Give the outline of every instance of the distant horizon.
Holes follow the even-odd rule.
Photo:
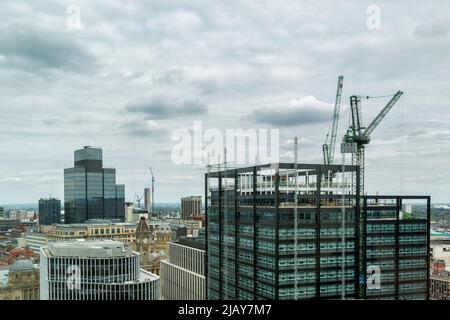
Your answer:
[[[35,203],[16,203],[0,204],[0,208],[1,207],[8,209],[12,209],[10,208],[17,209],[23,209],[39,207],[37,202]],[[155,202],[155,206],[162,205],[175,204],[179,205],[181,201],[172,201],[170,202]],[[450,201],[448,202],[431,202],[432,207],[433,206],[438,205],[450,205]],[[413,205],[426,205],[423,203],[413,203]],[[204,205],[203,196],[202,198],[202,205]],[[143,208],[143,206],[140,207]],[[379,195],[382,196],[384,195]]]
[[[38,207],[38,202],[34,203],[30,203],[26,202],[28,203],[16,203],[0,204],[0,207],[11,209],[11,208],[24,209]],[[161,205],[176,204],[180,204],[179,202],[175,201],[171,202],[155,202],[155,206]],[[143,208],[143,206],[140,207]]]

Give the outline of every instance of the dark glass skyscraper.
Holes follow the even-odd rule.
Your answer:
[[[64,192],[65,200],[64,204],[65,216],[65,223],[82,223],[89,219],[117,219],[124,220],[125,214],[125,189],[124,185],[116,185],[116,173],[114,168],[103,168],[102,157],[102,149],[87,146],[82,149],[74,151],[74,168],[69,168],[64,170]]]
[[[430,196],[361,196],[359,182],[351,177],[359,174],[359,166],[324,165],[282,163],[224,170],[212,168],[205,176],[206,250],[206,273],[207,299],[233,300],[261,299],[290,300],[305,299],[428,299],[428,280],[430,216]],[[412,201],[421,203],[426,216],[405,217],[402,206]]]
[[[39,225],[50,225],[54,223],[61,223],[61,200],[53,198],[43,199],[43,198],[39,200]]]

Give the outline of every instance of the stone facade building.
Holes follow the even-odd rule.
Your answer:
[[[0,270],[0,300],[39,300],[39,270],[30,260],[22,259],[15,261],[10,270]]]

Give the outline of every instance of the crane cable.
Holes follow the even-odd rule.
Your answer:
[[[361,98],[362,99],[377,99],[386,98],[390,98],[396,95],[394,94],[390,95],[386,95],[378,96],[372,96],[358,95],[357,97]]]

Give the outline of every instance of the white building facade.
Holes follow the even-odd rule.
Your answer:
[[[162,299],[167,300],[206,300],[205,259],[205,251],[200,249],[177,243],[169,243],[169,260],[162,260],[160,272],[161,278],[161,291]]]
[[[140,257],[138,253],[132,251],[129,244],[111,240],[95,241],[76,240],[74,241],[63,241],[51,243],[41,248],[40,255],[40,294],[41,300],[158,300],[160,296],[160,281],[158,276],[139,268]]]

